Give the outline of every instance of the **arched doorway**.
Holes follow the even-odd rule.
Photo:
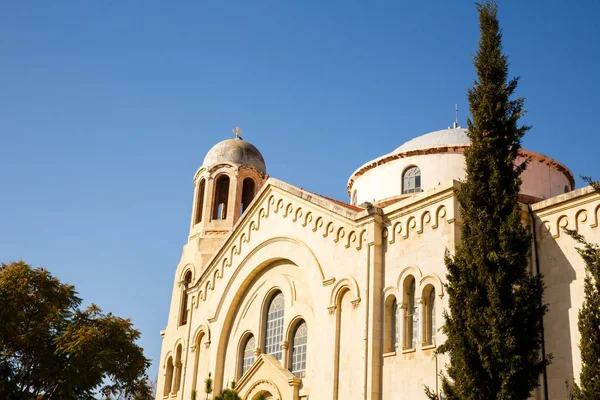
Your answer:
[[[254,396],[252,400],[276,400],[273,396],[269,391],[262,391]]]

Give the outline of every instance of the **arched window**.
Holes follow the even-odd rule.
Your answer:
[[[399,332],[398,328],[399,320],[399,309],[398,304],[396,299],[394,298],[391,309],[392,315],[391,328],[392,350],[398,347],[399,341]]]
[[[169,396],[170,393],[172,388],[173,372],[173,361],[172,357],[169,357],[166,364],[166,369],[163,395],[164,397]]]
[[[240,378],[245,374],[255,361],[255,356],[254,352],[256,345],[255,339],[253,335],[249,335],[246,339],[244,345],[242,349],[242,357]]]
[[[226,175],[222,175],[216,180],[215,187],[215,194],[213,206],[213,220],[223,220],[227,218],[227,207],[229,194],[230,178]]]
[[[565,185],[564,189],[564,193],[568,193],[570,190],[569,186]]]
[[[413,277],[408,287],[408,309],[406,315],[406,321],[405,325],[407,338],[406,343],[409,348],[415,348],[418,340],[419,320],[418,305],[415,300],[415,280]]]
[[[196,213],[195,224],[197,224],[202,221],[202,216],[204,204],[204,199],[206,182],[205,179],[202,179],[199,185],[198,192],[196,200]]]
[[[355,206],[357,205],[357,192],[355,189],[352,194],[351,204]]]
[[[293,337],[290,365],[291,365],[291,372],[297,377],[301,378],[305,377],[307,348],[307,340],[308,332],[306,323],[303,321],[296,326],[296,328]]]
[[[178,392],[181,386],[182,368],[182,345],[180,344],[177,348],[174,369],[174,382],[172,390],[175,394]]]
[[[188,297],[187,290],[191,282],[192,276],[191,270],[186,272],[183,283],[181,306],[180,315],[180,325],[184,325],[187,324],[188,316],[189,312],[188,308]]]
[[[267,310],[265,329],[265,353],[272,355],[278,360],[281,361],[282,352],[281,351],[281,343],[283,339],[284,306],[284,299],[283,295],[280,291],[277,295],[272,298]]]
[[[255,181],[251,178],[247,178],[243,180],[242,191],[242,198],[240,206],[240,216],[246,210],[253,199],[255,194]]]
[[[404,171],[403,176],[403,180],[402,193],[405,194],[412,193],[421,192],[421,172],[419,168],[415,166],[412,166]]]
[[[431,345],[435,344],[435,334],[436,330],[435,319],[435,288],[431,288],[428,298],[427,303],[427,344]]]

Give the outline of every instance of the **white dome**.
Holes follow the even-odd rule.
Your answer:
[[[435,131],[419,136],[403,144],[392,152],[377,158],[363,165],[353,173],[348,182],[347,190],[352,200],[356,199],[356,205],[366,201],[374,203],[380,201],[386,202],[414,193],[403,188],[404,174],[410,167],[417,167],[420,172],[417,192],[426,191],[453,180],[462,180],[466,177],[464,151],[470,144],[466,129],[459,127]],[[524,149],[520,149],[516,162],[518,164],[528,159],[532,160],[522,175],[521,194],[539,199],[549,198],[573,189],[574,181],[572,174],[567,167],[547,156]]]
[[[459,127],[457,128],[452,128],[436,131],[422,135],[408,141],[396,149],[390,154],[395,154],[402,153],[413,150],[417,150],[431,148],[457,146],[467,146],[471,143],[467,135],[467,130],[463,128]]]
[[[223,162],[228,162],[241,165],[249,165],[254,167],[263,174],[266,174],[266,168],[264,160],[258,149],[250,143],[240,138],[231,138],[218,143],[211,148],[204,159],[203,165],[207,167]]]

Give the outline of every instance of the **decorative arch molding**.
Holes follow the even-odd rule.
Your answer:
[[[251,259],[255,266],[253,273],[256,274],[274,262],[286,259],[296,265],[302,265],[304,270],[313,271],[325,285],[326,282],[322,268],[318,260],[310,248],[303,242],[295,238],[289,237],[277,237],[266,240],[257,246],[241,261],[236,269],[228,280],[227,284],[222,293],[220,299],[213,316],[209,318],[209,322],[214,322],[219,314],[225,299],[233,284],[237,277]],[[296,246],[296,251],[291,252],[285,243],[291,243]],[[282,254],[291,255],[291,257],[274,257],[268,254]]]
[[[600,215],[600,204],[597,206],[596,206],[594,211],[593,214],[595,218],[595,221],[590,225],[593,229],[594,228],[598,227],[599,223]]]
[[[167,365],[167,361],[171,358],[172,358],[174,363],[175,358],[175,353],[173,350],[169,350],[165,355],[163,359],[162,366],[163,371],[166,370]]]
[[[420,282],[423,275],[421,271],[418,267],[414,266],[406,266],[401,272],[398,278],[397,287],[401,294],[403,291],[404,284],[406,280],[409,276],[413,276],[416,282]]]
[[[172,352],[175,354],[177,350],[177,348],[180,344],[182,347],[182,355],[186,350],[186,344],[185,339],[182,338],[178,338],[174,343]]]
[[[179,275],[178,285],[182,285],[180,284],[185,280],[185,276],[188,271],[190,271],[192,275],[191,279],[192,285],[190,285],[190,287],[192,286],[194,281],[195,281],[195,275],[196,269],[194,264],[190,262],[189,262],[181,269],[181,273]]]
[[[383,296],[384,304],[391,296],[395,297],[399,304],[400,303],[401,303],[400,293],[397,287],[391,286],[387,286],[383,291]]]
[[[357,308],[359,304],[361,299],[358,285],[356,281],[353,276],[348,276],[337,281],[331,291],[329,304],[328,309],[330,314],[334,314],[342,295],[347,291],[351,293],[353,297],[351,301],[353,308]]]
[[[227,354],[228,343],[235,324],[234,316],[242,304],[244,296],[250,285],[260,273],[268,268],[274,263],[284,261],[300,266],[299,270],[305,275],[308,286],[307,298],[313,298],[312,293],[322,289],[322,283],[324,279],[323,271],[317,259],[310,249],[300,240],[290,237],[276,237],[265,241],[258,246],[239,263],[231,275],[227,277],[224,289],[220,296],[212,317],[208,318],[208,323],[213,323],[218,320],[223,320],[223,326],[219,333],[217,345],[220,350],[216,360],[214,381],[215,391],[222,390],[224,384],[225,358]],[[287,257],[277,257],[272,254],[285,254]],[[290,250],[290,243],[293,247],[293,251]],[[262,339],[257,336],[258,341]]]
[[[290,345],[293,341],[293,340],[292,336],[297,326],[302,322],[306,323],[307,320],[304,315],[294,315],[296,316],[292,317],[286,328],[286,332],[284,334],[284,340],[287,340]]]
[[[440,299],[444,297],[443,285],[441,279],[435,274],[428,274],[422,278],[419,282],[420,292],[422,296],[422,294],[424,289],[429,285],[433,286]]]
[[[195,350],[196,346],[196,345],[203,336],[207,336],[207,345],[210,345],[211,339],[211,333],[210,328],[208,322],[204,321],[206,322],[201,323],[196,329],[192,337],[193,339],[192,344],[189,349],[193,352]]]
[[[275,398],[278,399],[282,399],[281,393],[275,384],[271,380],[262,379],[254,383],[248,390],[245,396],[244,395],[244,400],[256,400],[261,393],[268,392]]]

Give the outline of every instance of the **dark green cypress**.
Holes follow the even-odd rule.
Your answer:
[[[568,234],[583,246],[577,249],[585,264],[586,272],[584,283],[584,301],[578,315],[578,328],[581,335],[580,344],[582,367],[579,379],[579,385],[574,384],[573,391],[574,398],[578,400],[595,400],[600,399],[600,247],[596,244],[590,243],[581,235],[575,231],[567,230]],[[593,182],[591,178],[585,177],[583,179],[593,187],[596,193],[600,194],[600,182]]]
[[[546,363],[541,356],[541,320],[548,308],[540,302],[544,289],[541,276],[533,276],[528,270],[531,239],[522,222],[523,212],[517,200],[521,184],[520,175],[526,168],[526,163],[515,165],[522,137],[530,127],[518,124],[519,119],[525,112],[523,98],[512,98],[518,83],[518,78],[508,79],[508,61],[502,50],[502,36],[497,17],[497,6],[494,1],[476,4],[479,14],[480,34],[479,47],[473,62],[478,76],[468,94],[471,118],[468,122],[468,135],[472,144],[465,152],[467,179],[455,190],[461,214],[461,239],[454,256],[446,254],[445,260],[448,271],[446,288],[449,296],[449,310],[445,314],[445,325],[441,328],[448,338],[438,351],[449,355],[450,363],[443,379],[443,390],[448,399],[492,400],[497,399],[527,399],[536,386]]]

